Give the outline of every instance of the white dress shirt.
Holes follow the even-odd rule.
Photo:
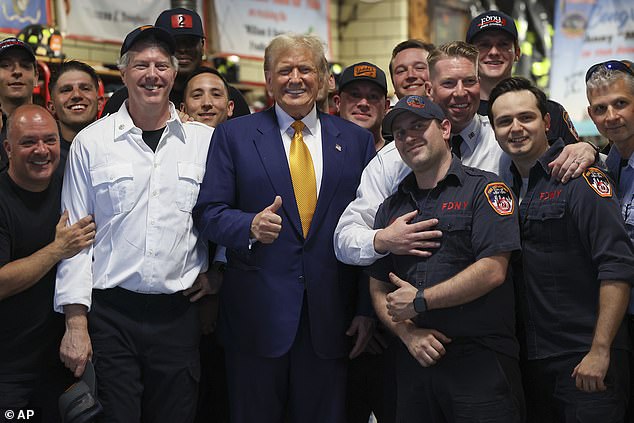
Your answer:
[[[198,274],[207,270],[207,244],[201,241],[193,224],[191,212],[196,201],[205,170],[206,160],[213,128],[199,123],[181,123],[174,107],[170,102],[170,116],[155,153],[142,140],[142,130],[135,126],[128,112],[126,101],[116,113],[101,119],[79,132],[71,146],[66,167],[62,193],[62,210],[68,210],[71,224],[89,214],[93,214],[97,229],[93,246],[62,262],[58,265],[54,307],[59,312],[66,304],[81,304],[91,307],[91,289],[106,289],[118,286],[135,292],[151,294],[174,293],[191,287]]]
[[[301,120],[305,126],[304,130],[302,131],[303,139],[309,150],[313,163],[316,181],[316,192],[318,197],[320,190],[321,181],[323,172],[323,165],[322,142],[321,126],[317,114],[316,106],[313,106],[312,110]],[[290,147],[295,130],[291,126],[296,120],[289,115],[276,103],[275,106],[275,111],[287,159],[289,161]]]
[[[348,206],[340,218],[334,234],[334,245],[336,257],[342,262],[353,265],[367,266],[387,254],[378,254],[374,248],[374,238],[377,231],[373,229],[376,212],[383,201],[397,190],[399,183],[412,171],[402,160],[393,141],[378,152],[363,171],[355,199]],[[460,133],[464,141],[461,146],[462,161],[464,165],[504,175],[502,179],[511,181],[510,165],[512,160],[500,149],[487,118],[476,115],[470,124]]]

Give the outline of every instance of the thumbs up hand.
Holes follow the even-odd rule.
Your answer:
[[[271,244],[278,238],[281,228],[282,218],[276,213],[282,205],[282,200],[280,196],[276,196],[273,203],[264,209],[253,218],[250,229],[250,237],[264,244]]]
[[[413,302],[418,290],[408,282],[401,279],[393,273],[389,273],[389,280],[395,285],[397,289],[387,295],[386,299],[387,301],[386,306],[388,311],[388,315],[391,316],[393,322],[399,322],[414,318],[418,314],[414,309]]]

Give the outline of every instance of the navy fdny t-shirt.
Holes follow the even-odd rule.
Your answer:
[[[386,227],[398,217],[417,209],[419,213],[412,223],[436,217],[439,221],[436,229],[443,231],[440,247],[428,258],[391,254],[378,260],[366,270],[369,275],[381,281],[389,281],[388,274],[392,272],[420,289],[431,287],[452,277],[480,259],[520,249],[520,241],[516,202],[509,188],[494,174],[462,165],[455,156],[446,176],[432,190],[419,190],[413,172],[403,180],[396,193],[386,199],[377,212],[375,220],[375,229]],[[508,275],[507,280],[501,285],[478,299],[462,305],[449,308],[430,310],[418,316],[415,321],[419,327],[436,329],[454,340],[479,343],[493,350],[517,358],[519,349],[515,335],[514,291]]]

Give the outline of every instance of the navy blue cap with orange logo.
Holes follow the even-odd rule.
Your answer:
[[[372,82],[379,86],[386,95],[387,93],[387,88],[386,75],[380,68],[373,64],[368,62],[360,62],[347,67],[342,73],[339,79],[339,91],[342,91],[344,87],[354,81],[365,80]]]
[[[392,132],[392,124],[396,117],[406,112],[411,112],[425,119],[437,119],[441,121],[446,118],[442,109],[428,97],[415,95],[410,95],[402,98],[397,103],[387,114],[383,120],[382,124],[382,128],[387,131]]]

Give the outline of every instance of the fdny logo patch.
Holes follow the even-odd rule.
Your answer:
[[[514,204],[513,197],[509,188],[503,182],[495,182],[487,185],[484,192],[489,203],[495,212],[500,215],[503,216],[511,215],[514,210]]]
[[[599,196],[609,198],[607,197],[612,197],[613,193],[612,191],[612,187],[607,176],[600,170],[594,167],[590,167],[583,173],[583,177],[590,186]]]
[[[506,26],[506,19],[503,18],[499,16],[488,16],[488,15],[482,18],[481,17],[481,21],[478,25],[479,29],[481,29],[485,28],[489,26]]]
[[[356,77],[363,77],[376,78],[376,68],[372,66],[366,65],[358,65],[353,68],[353,76]]]

